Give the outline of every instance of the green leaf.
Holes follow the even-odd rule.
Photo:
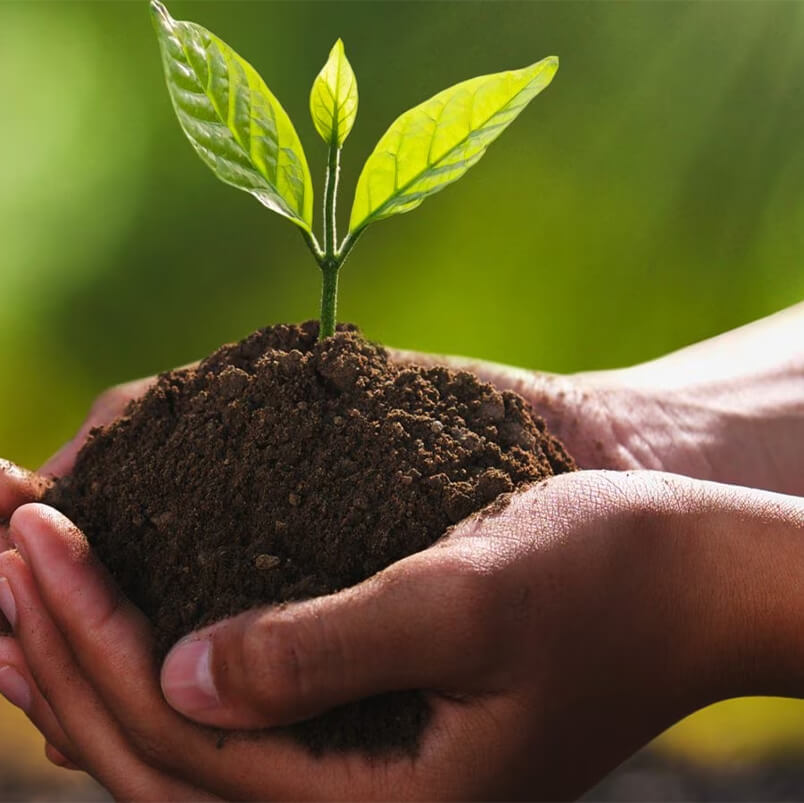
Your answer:
[[[357,113],[358,101],[358,93],[356,77],[346,57],[342,40],[339,38],[331,50],[328,60],[314,81],[310,98],[310,110],[316,129],[325,142],[340,148],[353,127]]]
[[[356,232],[373,222],[414,209],[427,197],[457,180],[482,157],[488,147],[519,114],[531,100],[549,84],[558,69],[558,57],[551,56],[523,69],[477,77],[448,88],[421,104],[403,113],[384,134],[365,164],[359,178],[350,221],[350,233]]]
[[[215,35],[195,23],[173,20],[159,0],[152,0],[151,8],[162,55],[167,84],[176,114],[183,130],[200,157],[222,181],[250,193],[269,209],[287,217],[308,232],[312,229],[313,191],[310,172],[302,146],[289,117],[254,68]]]

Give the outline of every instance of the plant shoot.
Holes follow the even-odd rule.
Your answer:
[[[372,223],[416,208],[425,199],[458,179],[483,156],[487,148],[552,79],[558,68],[558,57],[551,56],[525,68],[477,77],[452,86],[399,116],[380,139],[365,164],[358,179],[348,230],[339,241],[336,222],[341,149],[355,122],[358,105],[357,81],[339,38],[311,88],[310,110],[315,128],[328,147],[321,242],[313,231],[313,184],[304,151],[292,121],[255,69],[219,38],[196,23],[174,20],[160,0],[151,0],[151,8],[162,55],[167,85],[179,123],[199,156],[222,181],[252,194],[261,204],[296,223],[322,271],[320,338],[328,337],[335,332],[339,272],[362,232]]]

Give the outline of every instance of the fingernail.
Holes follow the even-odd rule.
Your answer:
[[[211,663],[212,644],[210,639],[194,639],[190,638],[178,643],[171,651],[165,661],[162,672],[162,690],[169,704],[178,711],[190,714],[216,707],[221,703],[215,686]]]
[[[16,603],[10,585],[5,577],[0,577],[0,609],[12,628],[16,627],[17,616]]]
[[[28,713],[31,706],[32,697],[28,684],[22,675],[12,666],[7,665],[5,666],[0,666],[0,694],[7,699],[10,703],[19,708],[24,712]]]

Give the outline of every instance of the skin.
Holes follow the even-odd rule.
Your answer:
[[[150,627],[96,564],[82,535],[62,515],[37,503],[42,478],[7,465],[0,473],[0,518],[11,519],[5,535],[12,548],[0,555],[0,602],[12,621],[14,636],[0,639],[0,665],[17,673],[16,700],[46,737],[52,760],[86,769],[120,799],[423,798],[572,798],[660,731],[705,704],[740,694],[802,695],[804,601],[798,583],[804,559],[804,471],[803,356],[784,357],[801,338],[802,306],[688,351],[624,371],[556,377],[472,363],[486,378],[526,394],[588,471],[551,479],[519,494],[497,516],[467,519],[431,549],[405,559],[355,588],[316,600],[244,614],[208,628],[175,648],[160,673],[150,653]],[[428,689],[435,716],[417,756],[370,761],[356,754],[312,757],[277,731],[227,740],[186,718],[230,728],[277,726],[307,717],[345,701],[396,688]],[[94,411],[93,424],[104,423],[147,385],[135,383],[111,391]],[[45,471],[69,472],[81,435]],[[187,656],[209,655],[206,672],[188,674]],[[747,343],[756,350],[756,361],[746,359]]]

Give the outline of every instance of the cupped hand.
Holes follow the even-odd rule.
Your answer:
[[[582,468],[651,469],[671,472],[706,480],[765,489],[781,493],[804,495],[802,459],[804,440],[804,302],[782,312],[651,361],[628,368],[566,375],[552,375],[466,359],[431,357],[400,352],[400,358],[440,362],[472,370],[491,382],[520,392],[546,420],[550,430],[560,438]]]
[[[31,472],[5,461],[0,461],[0,550],[8,547],[8,519],[15,510],[22,505],[40,500],[52,479],[68,474],[72,470],[78,453],[93,430],[108,425],[123,413],[131,401],[140,397],[156,382],[156,377],[147,377],[111,387],[97,397],[75,436],[42,465],[38,473]],[[478,369],[483,379],[497,385],[501,389],[514,388],[516,383],[505,372],[509,370],[515,374],[518,370],[482,363],[473,366]],[[425,364],[444,361],[453,363],[453,367],[462,368],[461,358],[434,358],[429,355],[416,354],[416,360]],[[55,763],[65,766],[71,765],[63,755],[51,745],[46,745],[46,754]],[[555,404],[559,404],[564,392],[556,383]],[[393,354],[398,360],[412,357],[411,352],[405,355]],[[0,633],[4,624],[0,616]]]
[[[92,404],[86,418],[75,435],[44,463],[37,473],[30,471],[0,458],[0,553],[11,547],[8,537],[8,523],[13,512],[22,505],[40,500],[54,478],[68,474],[72,469],[78,453],[93,429],[107,425],[123,413],[130,401],[143,395],[155,381],[156,377],[148,377],[113,386],[99,395]],[[19,649],[8,639],[0,639],[0,655],[12,656],[15,660],[11,662],[0,660],[3,666],[24,666]],[[51,744],[46,744],[45,754],[52,763],[71,769],[77,768],[62,753]],[[8,628],[8,623],[0,616],[0,637]],[[13,677],[11,683],[19,688],[19,681]]]
[[[576,795],[665,726],[718,697],[741,692],[744,669],[757,661],[745,645],[767,646],[733,633],[735,623],[751,622],[731,597],[734,583],[778,581],[777,566],[751,560],[750,539],[732,530],[756,510],[765,550],[781,522],[803,516],[787,498],[648,472],[584,472],[556,477],[518,495],[502,513],[468,520],[431,548],[399,562],[356,587],[327,597],[246,613],[202,631],[175,647],[159,675],[153,659],[150,627],[96,565],[81,534],[59,514],[43,505],[25,505],[12,516],[10,535],[18,550],[0,555],[0,570],[11,596],[0,592],[4,608],[13,597],[14,639],[4,640],[2,660],[27,683],[26,709],[47,740],[70,761],[92,773],[118,797],[133,799],[194,799],[206,794],[232,799],[309,798],[556,798]],[[207,724],[233,728],[273,727],[300,720],[352,699],[405,687],[425,690],[434,712],[418,755],[369,760],[356,753],[312,755],[279,729],[221,739]],[[793,565],[786,540],[776,550],[782,566]],[[742,588],[740,606],[754,586]]]

